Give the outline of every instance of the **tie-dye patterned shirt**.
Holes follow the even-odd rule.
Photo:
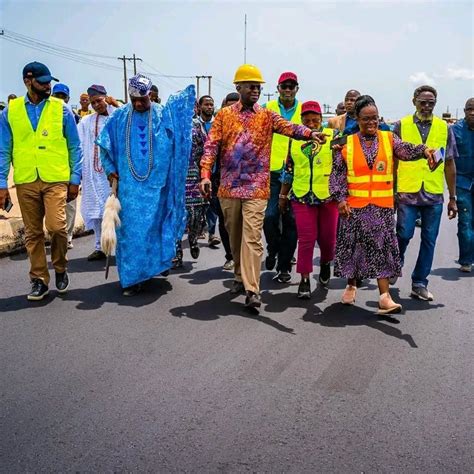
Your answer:
[[[231,106],[221,109],[216,116],[204,148],[204,154],[201,160],[201,178],[210,178],[212,168],[217,156],[220,156],[221,171],[221,178],[218,196],[225,198],[248,199],[268,199],[270,195],[270,173],[269,169],[272,138],[273,133],[278,133],[295,139],[306,140],[311,136],[311,130],[303,125],[297,125],[287,121],[279,115],[257,104],[251,109],[243,109],[242,104],[239,102]]]

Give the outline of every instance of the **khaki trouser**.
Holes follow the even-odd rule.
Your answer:
[[[67,251],[66,200],[68,187],[66,183],[47,183],[37,178],[36,182],[16,185],[17,195],[25,228],[25,242],[30,261],[30,279],[42,279],[48,286],[50,279],[46,257],[44,242],[43,219],[45,219],[45,226],[51,238],[51,258],[54,269],[59,273],[66,271],[67,261],[66,255]]]
[[[267,200],[259,199],[251,199],[247,200],[243,199],[219,198],[222,210],[224,216],[225,226],[229,234],[230,242],[233,258],[235,263],[234,268],[235,280],[242,281],[246,290],[259,294],[260,282],[261,260],[263,254],[262,231],[265,212],[267,204]]]

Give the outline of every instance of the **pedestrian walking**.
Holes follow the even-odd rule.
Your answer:
[[[77,211],[77,199],[67,202],[66,209],[67,231],[67,248],[72,250],[73,246],[73,239],[74,229]],[[79,122],[80,118],[69,105],[70,95],[70,89],[66,84],[58,83],[53,86],[52,91],[52,96],[63,101],[73,113],[76,124]]]
[[[272,136],[274,132],[298,139],[324,140],[322,134],[312,131],[306,127],[289,122],[279,115],[257,104],[264,81],[260,70],[252,65],[244,64],[237,69],[234,79],[240,98],[239,102],[218,112],[206,143],[203,157],[201,161],[201,192],[208,197],[210,193],[212,168],[218,156],[220,157],[221,180],[218,193],[225,220],[225,224],[230,236],[230,243],[235,264],[234,269],[235,278],[231,291],[232,295],[246,291],[246,307],[257,308],[261,306],[260,289],[260,270],[263,247],[261,237],[265,210],[270,193],[270,153]]]
[[[76,112],[80,118],[82,118],[93,113],[93,110],[91,110],[90,105],[90,101],[89,96],[87,92],[80,94],[79,104],[80,102],[80,107]]]
[[[357,99],[354,109],[360,132],[347,136],[347,143],[339,150],[335,152],[332,172],[330,178],[330,191],[338,203],[340,218],[337,238],[334,275],[347,279],[347,285],[342,297],[342,303],[350,305],[356,302],[356,279],[376,278],[380,294],[378,306],[381,314],[396,313],[401,311],[401,305],[393,301],[389,292],[389,278],[400,275],[401,269],[400,257],[395,233],[393,171],[394,157],[400,160],[415,160],[421,157],[431,158],[431,151],[424,145],[415,145],[403,142],[391,133],[378,130],[378,110],[374,101],[370,96],[364,95]]]
[[[124,296],[133,296],[140,291],[142,283],[161,273],[169,271],[174,257],[176,241],[184,232],[185,212],[184,194],[187,166],[191,150],[191,136],[193,108],[195,100],[194,87],[190,86],[169,98],[165,107],[151,102],[148,94],[152,85],[151,80],[138,73],[129,80],[130,103],[117,109],[105,124],[96,142],[100,148],[102,165],[109,180],[118,179],[118,196],[121,206],[120,217],[121,225],[117,230],[116,259],[120,282]]]
[[[14,169],[14,180],[25,229],[25,241],[30,263],[30,278],[32,287],[27,299],[33,301],[42,300],[49,292],[50,275],[47,266],[43,220],[51,239],[51,259],[55,272],[55,281],[57,290],[61,295],[69,289],[69,279],[67,271],[67,241],[66,202],[77,198],[81,176],[82,153],[76,125],[72,111],[62,101],[51,96],[51,80],[57,81],[43,63],[33,62],[26,65],[23,70],[23,79],[27,92],[26,96],[13,99],[0,117],[0,207],[4,207],[5,199],[9,197],[7,181],[11,164]]]
[[[198,236],[203,233],[206,226],[206,216],[208,204],[200,192],[199,186],[200,182],[200,160],[203,154],[205,140],[207,135],[202,129],[202,125],[199,120],[194,119],[192,131],[192,146],[187,168],[187,173],[185,187],[186,227],[186,232],[188,237],[190,252],[193,259],[198,259],[200,254],[200,249],[198,243]],[[173,268],[179,268],[183,266],[182,236],[176,241],[176,255],[173,261]]]
[[[316,241],[321,251],[319,282],[324,286],[328,285],[330,278],[330,265],[334,258],[338,217],[338,208],[329,190],[329,178],[332,168],[332,158],[331,141],[334,135],[335,130],[322,127],[322,112],[319,102],[309,101],[302,104],[301,111],[302,124],[313,130],[324,133],[327,137],[326,144],[318,145],[310,141],[302,142],[291,140],[285,168],[281,175],[281,189],[279,195],[279,206],[281,214],[287,214],[290,202],[295,216],[298,239],[298,250],[296,271],[302,276],[298,289],[298,298],[310,298],[311,294],[310,275],[313,270],[313,255]]]
[[[416,144],[424,144],[430,148],[444,151],[445,156],[433,170],[425,160],[398,163],[397,173],[397,237],[403,266],[406,249],[414,234],[416,218],[421,214],[421,242],[415,267],[411,276],[412,281],[411,296],[424,301],[433,301],[433,295],[428,289],[428,277],[431,271],[435,248],[442,215],[444,198],[444,182],[446,181],[449,191],[448,216],[451,220],[457,216],[456,193],[456,168],[454,159],[458,156],[453,131],[449,129],[447,123],[433,114],[437,99],[437,90],[427,85],[414,89],[413,102],[416,110],[414,114],[406,116],[394,124],[393,132],[404,141]],[[390,282],[395,284],[395,278]]]
[[[465,117],[452,126],[452,130],[455,138],[457,149],[459,155],[456,161],[456,189],[458,212],[458,234],[460,271],[469,273],[472,269],[472,265],[474,262],[474,98],[469,98],[466,103],[464,109]]]
[[[270,161],[270,194],[264,218],[264,231],[267,244],[267,256],[265,260],[265,266],[266,270],[272,270],[276,267],[277,273],[274,279],[281,283],[289,283],[291,279],[291,273],[292,261],[297,243],[297,235],[295,219],[291,207],[283,215],[279,210],[279,197],[281,185],[280,179],[289,150],[289,138],[285,136],[275,133],[272,138]],[[296,98],[299,87],[297,75],[292,72],[283,72],[278,79],[277,89],[279,96],[277,100],[267,102],[264,107],[280,115],[287,120],[296,124],[301,124],[301,104]]]
[[[88,261],[104,260],[106,256],[101,247],[101,230],[105,204],[110,192],[110,186],[100,159],[99,146],[95,143],[107,120],[117,108],[106,103],[107,91],[103,85],[91,85],[87,90],[89,102],[95,113],[91,115],[85,115],[81,120],[78,126],[78,131],[82,146],[83,152],[82,187],[81,214],[84,220],[86,230],[93,230],[95,239],[95,247],[92,253],[87,256]]]

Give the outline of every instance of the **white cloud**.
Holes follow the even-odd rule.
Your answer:
[[[458,80],[470,80],[474,79],[474,72],[472,69],[464,68],[447,68],[445,76],[449,79]]]
[[[409,76],[409,79],[412,83],[417,84],[435,85],[435,81],[433,77],[429,76],[426,72],[420,71],[422,72],[417,72]]]

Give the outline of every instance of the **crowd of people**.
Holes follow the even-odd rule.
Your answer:
[[[124,296],[136,295],[145,281],[183,266],[183,239],[186,234],[192,259],[199,259],[201,239],[207,229],[209,247],[223,246],[226,254],[222,270],[235,272],[230,294],[245,294],[245,307],[261,307],[260,284],[264,234],[267,247],[264,265],[279,283],[289,284],[296,254],[296,272],[301,275],[296,297],[310,299],[314,252],[317,242],[320,252],[318,283],[327,288],[331,278],[331,264],[334,276],[348,280],[340,301],[352,306],[363,280],[376,279],[379,287],[378,313],[385,314],[399,313],[403,308],[390,297],[390,288],[410,265],[404,258],[418,222],[421,227],[421,243],[411,278],[411,296],[426,302],[434,299],[427,286],[445,202],[445,185],[448,191],[447,213],[450,220],[458,216],[459,270],[471,273],[474,258],[474,98],[467,99],[464,118],[451,126],[434,114],[438,93],[431,85],[420,86],[413,92],[413,110],[392,125],[382,121],[374,98],[351,88],[336,109],[336,115],[325,121],[318,101],[298,101],[299,80],[295,72],[282,72],[277,83],[278,99],[258,105],[264,80],[259,68],[245,63],[236,70],[234,81],[236,92],[228,94],[217,114],[212,96],[196,97],[193,85],[173,95],[162,106],[157,86],[141,73],[128,80],[129,103],[123,105],[108,95],[105,86],[93,83],[80,97],[80,108],[71,110],[69,86],[56,80],[45,65],[34,61],[22,69],[26,93],[22,98],[12,94],[0,116],[0,208],[9,209],[8,175],[13,166],[13,177],[25,227],[25,242],[30,261],[31,301],[41,300],[48,294],[50,277],[46,259],[44,225],[51,239],[51,256],[57,291],[62,294],[68,291],[67,252],[71,247],[78,192],[82,193],[80,210],[87,230],[94,231],[95,243],[88,260],[106,260],[101,236],[107,199],[113,189],[120,207],[112,222],[116,228],[116,263]]]

